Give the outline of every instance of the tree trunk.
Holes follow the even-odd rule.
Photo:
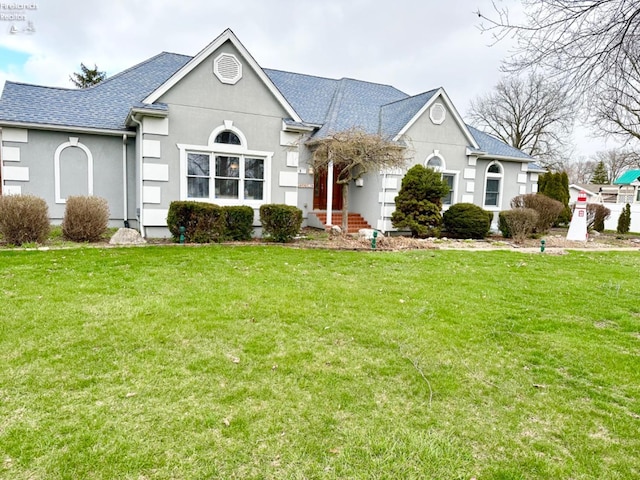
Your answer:
[[[342,213],[342,221],[341,228],[344,236],[348,233],[348,193],[349,183],[342,183],[342,206],[343,204]]]

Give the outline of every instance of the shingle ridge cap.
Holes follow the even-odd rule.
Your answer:
[[[287,70],[268,68],[264,67],[263,70],[285,73],[302,76],[316,78],[326,80],[330,80],[335,82],[339,82],[340,80],[341,79],[332,78],[318,75],[295,72]]]
[[[413,95],[408,95],[404,98],[390,102],[381,106],[382,107],[390,106],[391,105],[409,100],[415,98],[422,96],[427,94],[436,92],[442,88],[439,87]]]

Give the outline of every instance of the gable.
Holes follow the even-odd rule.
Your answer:
[[[441,89],[433,93],[432,91],[422,106],[398,133],[395,139],[405,138],[408,142],[417,143],[425,143],[460,146],[465,148],[471,146],[477,148],[477,144],[457,112]]]
[[[177,98],[175,94],[176,88],[183,90],[187,87],[197,89],[189,95],[182,91],[179,98],[184,98],[193,103],[195,96],[212,91],[213,80],[225,87],[241,87],[233,92],[234,96],[240,93],[246,94],[244,104],[236,104],[238,109],[249,105],[253,107],[245,110],[249,112],[256,108],[251,102],[255,100],[258,94],[256,90],[268,91],[274,101],[278,103],[287,116],[296,121],[301,121],[301,118],[229,28],[193,58],[158,88],[144,99],[144,103],[151,104],[159,101],[170,102]],[[233,57],[242,65],[239,78],[234,78],[233,66],[233,61],[226,64],[224,60],[219,58],[220,54],[228,60]],[[200,101],[209,101],[206,97],[200,97]],[[258,88],[257,83],[262,83],[262,87]],[[229,93],[233,90],[227,89],[225,93]],[[224,91],[223,88],[215,91]]]
[[[195,65],[169,89],[158,98],[158,102],[171,106],[178,105],[182,108],[191,108],[248,113],[281,118],[289,116],[289,113],[273,94],[254,69],[249,67],[249,63],[241,51],[230,41],[226,41],[218,48],[202,59]],[[237,71],[241,69],[241,75],[235,83],[227,82],[221,80],[214,69],[216,60],[221,58],[233,59],[237,64]]]

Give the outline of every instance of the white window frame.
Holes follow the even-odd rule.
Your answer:
[[[503,198],[504,178],[504,166],[500,162],[496,161],[491,161],[487,166],[485,170],[485,177],[483,193],[483,208],[484,208],[490,211],[501,211],[501,207]],[[498,197],[497,201],[497,205],[486,205],[487,184],[490,179],[496,180],[495,179],[499,180]],[[493,165],[497,165],[500,169],[500,173],[489,172],[489,170]]]
[[[225,125],[217,128],[212,132],[209,138],[209,145],[177,144],[180,154],[180,199],[213,203],[220,205],[244,205],[256,208],[271,202],[271,168],[274,152],[251,150],[247,148],[246,137],[236,128],[231,126],[230,122],[225,122]],[[215,158],[217,155],[239,157],[239,186],[237,199],[215,198]],[[188,153],[205,154],[210,155],[209,198],[188,198]],[[244,198],[244,183],[245,161],[248,157],[264,160],[263,200],[252,200]],[[231,131],[240,137],[241,145],[215,143],[216,136],[224,130]]]
[[[441,174],[443,179],[445,175],[453,177],[453,189],[451,197],[451,203],[447,204],[443,204],[443,208],[446,210],[452,205],[456,203],[456,193],[458,190],[458,183],[459,171],[449,170],[446,167],[446,160],[442,155],[439,150],[434,150],[434,152],[428,156],[425,160],[424,165],[427,168],[431,168],[435,171]],[[433,158],[438,158],[441,162],[441,167],[430,167],[429,163]]]
[[[458,202],[456,200],[456,196],[458,189],[458,172],[454,171],[446,170],[442,172],[443,179],[445,175],[453,177],[453,185],[451,193],[451,203],[446,204],[443,202],[444,209],[448,209],[452,205]]]

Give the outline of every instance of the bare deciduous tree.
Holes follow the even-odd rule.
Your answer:
[[[573,91],[588,115],[595,119],[606,132],[625,137],[640,139],[640,105],[638,100],[640,89],[640,70],[638,66],[640,45],[640,4],[635,0],[521,0],[525,15],[525,21],[521,23],[512,22],[507,8],[493,2],[493,13],[476,12],[481,19],[480,30],[490,34],[496,42],[506,38],[516,38],[517,52],[505,62],[505,70],[510,71],[520,71],[530,69],[541,69],[552,78],[572,87]]]
[[[601,161],[606,171],[607,180],[613,181],[628,169],[640,169],[640,155],[630,150],[610,149],[611,150],[597,152],[589,158],[582,158],[578,160],[565,163],[562,168],[568,173],[570,183],[586,184],[591,183],[607,183],[605,182],[593,182],[594,174]]]
[[[559,84],[550,82],[535,74],[531,74],[524,78],[512,76],[502,79],[495,87],[494,91],[471,102],[469,117],[477,127],[499,138],[506,143],[538,159],[546,166],[552,166],[561,160],[570,137],[574,118],[574,107],[565,88]]]
[[[401,167],[405,162],[405,149],[397,144],[389,141],[380,135],[367,133],[359,129],[350,129],[342,132],[335,133],[323,139],[309,142],[309,146],[313,148],[312,164],[315,171],[325,171],[331,162],[340,171],[337,181],[342,187],[343,208],[342,213],[342,229],[345,234],[348,228],[348,192],[350,183],[369,172]]]
[[[608,177],[612,183],[614,181],[623,173],[629,169],[636,168],[640,168],[640,157],[633,152],[626,150],[622,150],[610,149],[610,150],[598,152],[593,156],[596,163],[602,162],[607,170]]]

